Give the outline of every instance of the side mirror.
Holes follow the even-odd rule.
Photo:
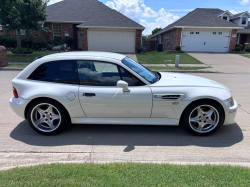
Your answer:
[[[123,90],[123,92],[130,92],[130,90],[128,88],[128,83],[124,81],[121,80],[117,82],[117,87],[124,89]]]

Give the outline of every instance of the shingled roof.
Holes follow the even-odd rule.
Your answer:
[[[144,29],[144,27],[136,22],[125,16],[121,13],[114,10],[105,5],[97,0],[65,0],[51,5],[46,8],[46,12],[48,15],[47,22],[65,22],[78,23],[83,27],[112,27],[133,28]]]
[[[246,12],[243,12],[236,14],[231,17],[230,18],[230,19],[234,19],[239,17],[245,14],[246,14],[250,15],[248,11],[244,11]]]
[[[237,27],[242,28],[240,27],[234,23],[231,22],[220,18],[220,17],[217,16],[221,14],[226,11],[224,11],[220,9],[211,9],[201,8],[197,8],[175,22],[169,25],[152,36],[153,37],[157,35],[172,29],[172,28],[177,27]]]
[[[250,23],[249,21],[248,26],[243,29],[238,30],[238,33],[242,33],[245,34],[243,33],[249,34],[250,32]]]

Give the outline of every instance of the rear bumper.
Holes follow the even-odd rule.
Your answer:
[[[16,98],[12,97],[9,101],[9,103],[12,109],[16,114],[24,119],[25,119],[25,109],[29,101],[29,100],[24,99],[20,97],[18,98]]]
[[[227,108],[229,109],[225,110],[225,120],[224,125],[227,125],[235,123],[235,119],[237,112],[238,107],[238,103],[234,100],[234,105]]]

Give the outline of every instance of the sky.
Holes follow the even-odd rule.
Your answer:
[[[219,8],[223,10],[228,10],[234,14],[246,11],[250,11],[250,0],[99,0],[99,1],[113,9],[117,10],[126,16],[132,19],[145,27],[145,30],[143,31],[143,35],[147,35],[151,33],[153,29],[158,27],[163,28],[182,17],[188,13],[196,8]],[[49,6],[51,4],[62,0],[50,0]]]

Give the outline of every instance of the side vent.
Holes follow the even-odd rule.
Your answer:
[[[182,100],[184,98],[185,94],[157,94],[153,96],[155,97],[154,98],[158,100],[158,99],[163,100]]]

